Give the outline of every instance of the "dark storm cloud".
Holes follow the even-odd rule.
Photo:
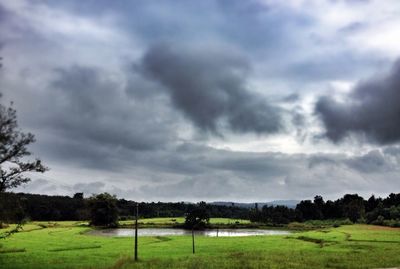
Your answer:
[[[361,172],[366,173],[378,173],[392,170],[390,162],[386,159],[384,154],[383,154],[378,150],[372,150],[364,155],[356,157],[350,158],[346,160],[346,164],[350,167]]]
[[[150,49],[143,58],[143,68],[149,76],[164,85],[171,97],[172,101],[177,108],[200,129],[215,133],[219,132],[221,121],[234,131],[239,133],[252,132],[260,134],[277,133],[281,128],[279,109],[267,103],[262,97],[250,92],[246,87],[246,76],[249,70],[249,66],[245,59],[233,51],[226,48],[190,49],[168,45],[158,45]]]
[[[373,150],[369,151],[364,154],[352,156],[347,156],[343,154],[318,154],[310,155],[308,159],[309,160],[308,165],[310,169],[314,169],[317,167],[321,166],[338,168],[339,167],[345,168],[365,175],[370,174],[377,174],[388,173],[398,170],[397,166],[400,160],[393,160],[392,156],[396,156],[397,152],[397,147],[389,147],[382,151],[378,150]]]
[[[61,97],[59,98],[61,109],[65,109],[59,117],[58,121],[54,121],[52,127],[69,133],[76,138],[84,139],[86,138],[93,142],[111,144],[114,146],[122,145],[126,148],[136,150],[144,150],[158,148],[165,144],[169,138],[170,130],[165,129],[164,126],[155,124],[145,119],[146,112],[152,113],[147,111],[134,100],[124,102],[124,92],[118,90],[121,86],[99,69],[79,66],[73,66],[67,69],[57,69],[57,79],[51,84],[51,88]]]
[[[387,76],[381,77],[376,77],[360,83],[355,87],[351,93],[347,95],[344,102],[340,102],[328,96],[321,97],[316,104],[315,111],[321,118],[326,128],[326,136],[334,142],[338,142],[347,136],[353,133],[364,136],[369,139],[382,144],[388,144],[400,141],[400,127],[399,123],[400,115],[400,62],[398,61],[394,65],[391,71]]]
[[[99,68],[74,65],[69,67],[55,69],[47,86],[41,89],[34,89],[35,93],[28,98],[21,98],[16,101],[20,108],[18,110],[23,116],[19,118],[22,125],[29,127],[36,136],[37,141],[33,146],[34,151],[40,153],[42,159],[94,169],[116,171],[130,166],[141,155],[148,156],[143,152],[161,150],[177,140],[176,129],[177,122],[173,111],[159,98],[140,98],[127,92],[136,82],[125,83],[125,80],[112,75]],[[136,86],[140,88],[142,84],[137,82]],[[31,117],[34,113],[35,117]]]

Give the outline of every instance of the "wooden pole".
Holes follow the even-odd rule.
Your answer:
[[[192,229],[192,251],[194,255],[195,253],[195,248],[194,233],[194,226]]]
[[[136,205],[136,210],[135,227],[135,241],[134,256],[134,260],[137,261],[138,259],[138,206],[139,206],[137,202]]]

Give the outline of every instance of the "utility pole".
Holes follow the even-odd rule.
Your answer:
[[[137,261],[138,259],[138,208],[139,204],[137,202],[136,205],[136,210],[135,227],[135,241],[134,256],[134,260]]]
[[[194,227],[192,227],[192,249],[194,255],[195,253],[195,248],[194,233]]]

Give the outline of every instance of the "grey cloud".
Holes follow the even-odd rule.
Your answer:
[[[235,152],[227,150],[219,150],[208,147],[184,144],[178,150],[181,160],[185,160],[181,165],[190,167],[196,165],[202,173],[180,168],[174,171],[171,179],[160,182],[156,185],[146,185],[140,189],[141,194],[149,198],[153,195],[170,199],[174,197],[182,197],[187,199],[191,197],[213,199],[217,197],[243,199],[251,197],[258,197],[258,199],[269,199],[277,193],[283,198],[296,197],[300,198],[311,197],[317,193],[328,193],[333,197],[337,197],[347,192],[356,191],[365,195],[369,195],[371,190],[390,192],[383,185],[397,177],[399,172],[397,168],[400,160],[393,163],[388,153],[373,151],[357,156],[347,156],[343,154],[294,154],[272,153]],[[172,153],[169,158],[177,158]]]
[[[194,41],[202,42],[210,40],[225,40],[240,45],[245,50],[262,51],[270,57],[277,57],[271,49],[289,52],[296,45],[296,35],[294,30],[313,23],[309,17],[299,12],[294,12],[288,9],[277,8],[272,4],[268,6],[257,0],[241,1],[209,0],[186,2],[169,0],[160,2],[141,1],[127,2],[115,2],[111,5],[109,1],[99,0],[94,5],[91,1],[82,3],[81,1],[55,2],[49,2],[48,5],[61,6],[71,12],[93,17],[110,12],[119,15],[120,27],[131,33],[144,42],[149,44],[162,41]]]
[[[360,82],[346,98],[344,102],[339,102],[328,96],[321,97],[316,104],[315,111],[321,118],[326,128],[326,135],[331,141],[338,142],[349,135],[356,134],[364,136],[368,139],[383,144],[397,143],[400,139],[400,126],[398,121],[400,113],[400,62],[396,62],[388,75],[384,77],[375,77],[366,81]]]
[[[239,133],[252,132],[260,134],[278,132],[281,128],[279,109],[269,104],[259,96],[250,92],[246,87],[246,77],[249,67],[245,59],[231,51],[226,52],[227,48],[209,49],[190,49],[168,45],[160,45],[151,48],[143,58],[143,68],[148,75],[163,84],[170,95],[173,103],[189,119],[202,130],[218,133],[222,121],[232,130]]]
[[[117,170],[130,165],[136,157],[146,151],[160,150],[177,140],[176,128],[178,122],[173,112],[164,101],[157,98],[142,99],[127,93],[127,86],[124,79],[116,78],[99,68],[79,66],[75,65],[67,68],[56,69],[46,88],[36,92],[30,100],[19,99],[18,103],[24,117],[20,118],[22,124],[26,123],[33,129],[38,141],[33,145],[33,149],[43,158],[53,161],[58,160],[64,163],[72,163],[76,165],[94,169]],[[31,115],[36,115],[32,119]]]
[[[12,19],[12,14],[13,16],[12,12],[8,11],[4,6],[4,5],[0,3],[0,22],[5,23],[6,23],[10,20]]]
[[[397,148],[389,147],[382,151],[377,149],[369,151],[364,154],[352,156],[347,156],[343,154],[317,154],[309,156],[309,168],[313,169],[320,166],[327,166],[331,167],[335,169],[340,167],[352,170],[352,171],[363,174],[378,174],[397,171],[397,166],[400,162],[400,159],[394,161],[390,158],[397,153]]]
[[[71,185],[66,189],[69,194],[82,191],[88,194],[106,191],[117,194],[123,197],[138,200],[158,200],[179,201],[184,200],[195,201],[201,199],[209,200],[222,199],[233,199],[246,201],[296,198],[300,199],[311,198],[317,193],[323,193],[330,198],[336,198],[348,192],[357,192],[363,195],[370,195],[372,189],[376,193],[390,192],[394,185],[400,187],[396,180],[400,172],[398,166],[400,159],[393,160],[392,156],[399,153],[397,148],[387,148],[384,152],[373,151],[357,156],[348,156],[341,154],[298,154],[238,152],[187,143],[168,150],[153,152],[135,158],[135,168],[126,173],[135,178],[145,177],[145,182],[127,179],[120,181],[112,181],[112,173],[109,179],[103,176],[103,180],[89,183],[85,182]],[[145,171],[136,168],[141,167]],[[388,187],[389,182],[393,183]]]
[[[193,177],[189,179],[185,179],[180,181],[176,183],[166,184],[159,186],[145,186],[140,188],[140,192],[148,194],[150,196],[158,197],[170,200],[171,198],[174,199],[177,197],[194,200],[195,199],[201,199],[208,196],[208,199],[216,199],[222,196],[230,196],[230,194],[235,192],[237,189],[228,178],[221,178],[216,174],[213,178]]]
[[[383,150],[384,153],[392,156],[400,157],[400,146],[391,146],[389,147],[385,147]]]
[[[99,193],[104,192],[105,183],[97,181],[96,182],[84,183],[79,183],[75,184],[72,186],[72,190],[75,192],[82,192],[86,194],[95,194]]]
[[[388,192],[399,187],[400,150],[392,147],[358,156],[327,154],[299,154],[238,152],[207,147],[208,142],[219,147],[229,146],[253,136],[230,136],[232,130],[241,135],[245,133],[269,134],[279,132],[284,122],[295,124],[298,137],[303,140],[308,129],[314,130],[314,118],[309,119],[307,111],[300,108],[306,97],[315,97],[315,88],[323,88],[326,80],[352,80],[382,67],[388,60],[350,47],[346,39],[350,32],[372,27],[363,21],[337,30],[332,34],[324,31],[310,13],[271,2],[268,6],[260,5],[259,1],[180,1],[155,2],[142,0],[129,2],[83,1],[41,1],[48,13],[38,14],[43,10],[34,8],[34,2],[26,2],[22,14],[15,5],[6,5],[8,10],[0,10],[0,36],[5,40],[1,87],[6,100],[15,100],[20,127],[35,134],[37,141],[31,149],[52,168],[54,185],[41,181],[27,185],[26,191],[57,194],[84,190],[89,193],[107,191],[132,199],[155,200],[163,197],[168,200],[229,199],[253,200],[283,198],[312,198],[317,192],[336,198],[346,192]],[[338,138],[353,133],[369,133],[381,131],[378,122],[385,124],[388,112],[384,107],[382,115],[367,102],[350,93],[348,103],[340,104],[329,98],[324,113],[331,131],[338,124],[342,131],[333,132]],[[290,108],[281,116],[282,111],[251,90],[249,85],[255,85],[280,106]],[[374,128],[354,127],[353,123],[365,115],[372,118]],[[226,135],[224,142],[191,128],[191,122],[201,130]],[[373,100],[390,99],[388,107],[392,107],[397,95],[379,97],[365,91]],[[123,69],[127,62],[133,62],[144,51],[148,51],[132,70]],[[120,37],[99,42],[89,34]],[[48,25],[55,14],[63,14],[60,24]],[[305,143],[305,150],[325,150],[314,143],[310,149]],[[77,27],[81,22],[88,25],[88,34]],[[284,102],[284,96],[294,88],[297,92]],[[165,41],[169,46],[148,47]],[[277,85],[278,93],[268,85]],[[360,108],[350,109],[354,102]],[[276,142],[267,140],[266,147]]]
[[[298,101],[299,101],[300,97],[299,94],[295,93],[291,93],[293,94],[290,94],[286,96],[281,100],[284,102],[290,103],[294,103]]]
[[[385,155],[384,155],[378,150],[374,150],[370,151],[364,155],[348,159],[346,162],[348,166],[354,169],[364,173],[378,173],[392,170],[390,162],[389,161],[385,159]]]
[[[383,148],[383,154],[390,157],[392,163],[397,164],[395,163],[400,163],[400,146],[391,146]]]
[[[354,33],[364,29],[368,26],[366,23],[358,22],[353,22],[345,26],[338,30],[341,33],[350,34],[354,34]]]
[[[58,127],[73,132],[74,135],[82,135],[97,143],[111,144],[114,146],[122,146],[129,149],[138,150],[143,150],[159,148],[166,144],[172,138],[174,131],[167,125],[171,123],[166,119],[166,126],[157,122],[152,118],[159,116],[163,111],[163,106],[160,100],[156,100],[157,107],[148,108],[147,105],[153,105],[152,100],[146,102],[129,99],[125,95],[124,89],[110,78],[108,79],[105,73],[100,70],[86,67],[75,66],[70,68],[59,71],[60,74],[51,87],[59,90],[58,94],[62,95],[63,100],[59,100],[63,106],[65,114],[59,118],[62,121]]]
[[[29,182],[29,184],[21,186],[15,190],[23,192],[40,193],[51,193],[56,194],[59,189],[60,186],[57,186],[57,183],[53,182],[50,180],[40,178],[33,180]]]
[[[304,60],[293,62],[286,67],[285,74],[290,76],[292,80],[297,80],[301,82],[310,82],[336,80],[351,80],[355,77],[364,76],[373,72],[377,69],[383,67],[389,63],[388,59],[383,58],[373,54],[374,53],[357,52],[347,49],[346,47],[326,52],[323,52],[323,55],[316,53],[313,57],[307,58]],[[332,40],[325,40],[326,44],[325,45],[332,43]]]
[[[318,155],[311,156],[309,159],[308,166],[311,169],[322,165],[323,166],[334,166],[338,165],[339,161],[338,162],[337,158],[332,158],[334,157],[328,154],[320,154]]]
[[[38,179],[37,179],[33,181],[29,184],[29,187],[33,190],[45,187],[47,187],[52,184],[52,182],[48,180],[40,178]]]

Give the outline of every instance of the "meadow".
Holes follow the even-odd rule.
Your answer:
[[[148,228],[157,227],[172,227],[176,226],[183,225],[185,221],[185,217],[174,217],[172,218],[156,218],[140,219],[138,222],[141,227],[150,227]],[[224,227],[227,226],[243,227],[243,228],[247,227],[251,227],[254,225],[248,220],[239,219],[221,218],[211,218],[208,223],[212,226]],[[119,221],[119,227],[132,227],[134,224],[134,220],[126,220],[124,221]]]
[[[227,268],[379,268],[400,266],[400,229],[368,225],[347,225],[335,228],[327,228],[303,232],[297,232],[283,236],[220,237],[214,237],[196,236],[196,254],[191,254],[191,236],[169,236],[143,237],[139,238],[139,262],[133,262],[133,238],[115,237],[99,237],[85,234],[92,229],[84,222],[33,222],[25,225],[22,231],[0,241],[0,269],[13,268],[120,268]],[[162,219],[151,219],[143,222],[162,222]],[[220,219],[213,221],[226,222],[232,220]],[[7,229],[1,229],[1,233]]]

